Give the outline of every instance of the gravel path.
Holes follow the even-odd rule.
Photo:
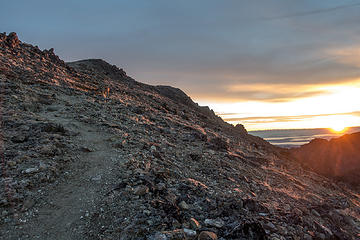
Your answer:
[[[107,188],[114,180],[115,175],[113,173],[116,168],[117,163],[122,160],[121,153],[113,148],[108,140],[111,135],[93,126],[76,121],[70,118],[65,118],[53,113],[43,113],[42,115],[50,121],[56,123],[62,124],[65,128],[80,133],[74,138],[78,145],[81,146],[82,151],[71,164],[64,180],[57,185],[53,186],[44,196],[41,202],[34,205],[38,215],[27,220],[18,219],[21,224],[21,229],[12,232],[13,235],[3,236],[2,239],[81,239],[84,235],[85,222],[96,205],[96,201],[102,198],[106,194]]]

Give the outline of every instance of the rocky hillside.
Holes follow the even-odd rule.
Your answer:
[[[181,90],[166,86],[151,86],[140,83],[127,76],[125,71],[98,59],[84,60],[66,64],[55,55],[53,49],[43,50],[20,41],[15,33],[0,35],[1,122],[2,126],[0,197],[0,239],[201,239],[360,239],[360,195],[358,191],[304,169],[294,161],[280,154],[279,150],[260,138],[249,135],[242,125],[233,126],[226,123],[208,108],[198,106]]]
[[[343,180],[359,187],[360,181],[360,132],[358,133],[348,134],[338,138],[331,139],[330,141],[323,139],[315,139],[299,148],[292,150],[292,153],[296,159],[300,162],[307,168],[320,174],[333,178]]]

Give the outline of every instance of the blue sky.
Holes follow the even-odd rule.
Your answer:
[[[315,87],[321,85],[352,84],[360,76],[360,64],[356,63],[360,56],[360,0],[297,1],[293,0],[235,0],[217,1],[213,0],[181,1],[156,0],[108,1],[45,1],[36,0],[32,1],[3,1],[0,17],[1,26],[0,31],[17,32],[21,40],[45,48],[55,48],[55,53],[66,61],[70,61],[91,58],[101,58],[126,70],[128,74],[139,81],[154,84],[163,84],[179,87],[200,103],[208,104],[219,112],[225,108],[223,104],[251,102],[272,103],[289,102],[317,96],[328,93],[326,89]],[[234,109],[236,113],[242,109]]]

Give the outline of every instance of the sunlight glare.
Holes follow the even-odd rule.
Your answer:
[[[331,129],[333,132],[340,133],[345,131],[346,127],[342,126],[343,125],[339,125],[337,126],[332,126]]]

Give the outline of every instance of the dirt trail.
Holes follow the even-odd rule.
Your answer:
[[[111,143],[107,141],[111,135],[95,127],[70,119],[63,118],[56,114],[46,115],[42,117],[46,117],[49,121],[62,124],[66,128],[80,133],[75,138],[77,144],[83,147],[84,151],[77,156],[77,160],[71,163],[70,170],[67,174],[66,180],[61,182],[48,192],[44,198],[44,201],[36,206],[38,210],[38,216],[23,225],[21,232],[21,239],[83,239],[85,224],[82,224],[86,219],[95,207],[97,199],[102,198],[106,192],[107,186],[111,185],[115,182],[113,171],[122,159],[121,154],[111,147]]]

